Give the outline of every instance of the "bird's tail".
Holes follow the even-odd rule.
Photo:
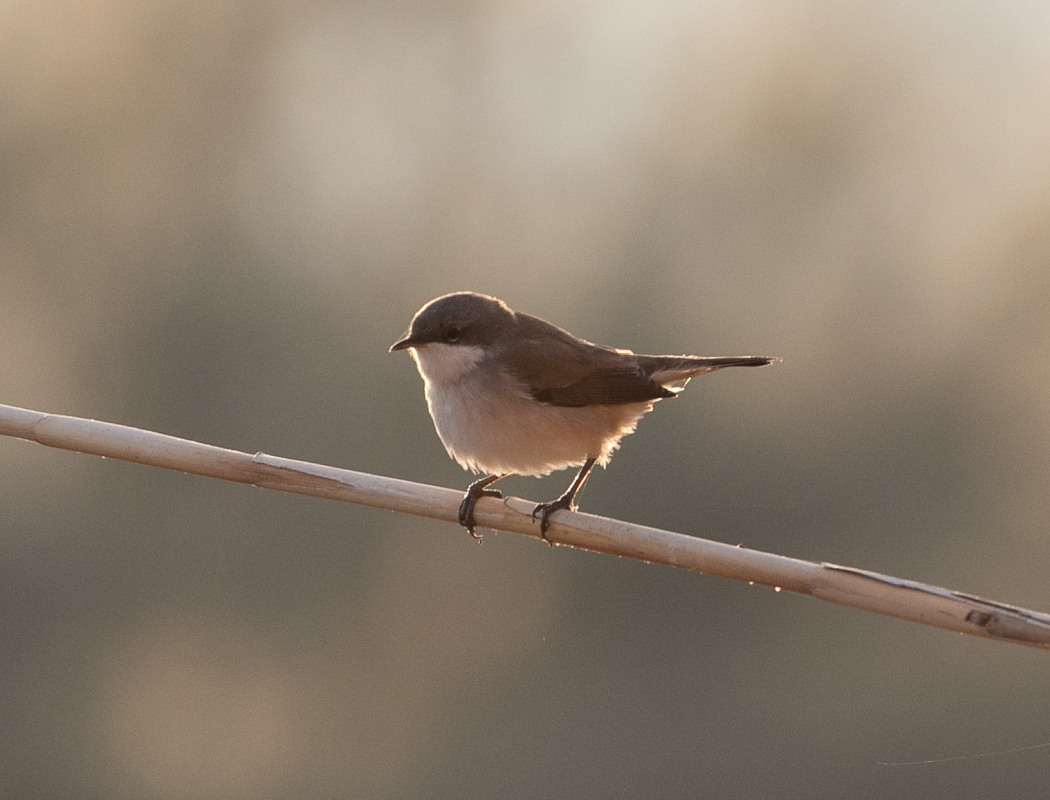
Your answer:
[[[729,357],[663,356],[640,356],[636,356],[640,365],[654,381],[662,385],[672,384],[728,367],[761,367],[782,359],[776,357],[759,357],[751,356]]]

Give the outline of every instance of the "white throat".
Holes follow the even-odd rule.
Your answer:
[[[463,379],[485,355],[484,349],[478,346],[448,344],[434,342],[418,348],[411,348],[411,354],[421,375],[428,384],[448,385]]]

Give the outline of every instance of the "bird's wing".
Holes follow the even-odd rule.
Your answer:
[[[576,407],[594,405],[617,405],[649,401],[674,396],[674,392],[663,387],[637,368],[633,370],[617,369],[597,370],[568,385],[560,387],[549,387],[532,393],[539,402],[552,405]]]
[[[517,335],[512,346],[507,348],[506,359],[512,373],[523,383],[534,399],[542,403],[558,406],[616,405],[649,401],[675,395],[650,377],[632,353],[604,348],[576,338],[564,331],[539,319],[518,313],[519,321]]]

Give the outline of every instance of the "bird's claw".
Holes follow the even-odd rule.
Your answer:
[[[481,497],[503,498],[501,492],[497,490],[470,488],[467,492],[460,504],[458,515],[459,524],[465,528],[472,538],[482,542],[482,536],[475,531],[476,523],[474,516],[474,510],[477,500]]]
[[[534,520],[538,518],[540,523],[540,530],[541,538],[551,546],[554,545],[546,535],[550,525],[549,517],[556,511],[563,510],[574,510],[574,506],[571,498],[563,497],[550,502],[538,504],[534,509],[531,516]]]

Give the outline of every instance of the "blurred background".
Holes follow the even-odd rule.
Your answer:
[[[425,300],[461,288],[488,292],[593,341],[643,352],[782,355],[782,365],[699,378],[679,401],[661,404],[581,496],[583,510],[800,558],[848,564],[1050,611],[1050,5],[1033,2],[630,1],[374,2],[7,0],[0,16],[0,403],[127,424],[207,442],[460,488],[470,480],[441,449],[410,358],[386,352]],[[1050,743],[1049,654],[955,635],[760,588],[487,532],[481,548],[456,526],[68,453],[0,439],[0,780],[8,796],[65,798],[1046,797],[1050,747],[930,765],[883,766]],[[539,501],[558,496],[572,475],[506,481],[507,491]]]

